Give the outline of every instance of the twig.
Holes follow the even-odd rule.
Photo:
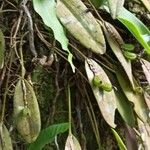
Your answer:
[[[11,12],[17,12],[17,10],[9,9],[5,9],[7,10],[0,10],[0,13]]]
[[[35,48],[34,42],[34,38],[33,23],[32,18],[28,8],[27,9],[26,3],[29,1],[27,0],[23,0],[21,4],[22,7],[28,18],[28,22],[29,36],[29,41],[30,49],[34,57],[37,58],[37,52]]]

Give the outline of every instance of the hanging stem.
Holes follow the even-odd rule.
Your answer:
[[[3,98],[3,101],[2,112],[0,120],[0,124],[3,124],[4,117],[6,104],[6,98],[8,90],[8,86],[10,75],[10,69],[12,65],[14,54],[14,52],[11,48],[10,55],[11,53],[10,58],[10,60],[8,68],[9,68],[8,71],[6,82],[5,90]]]
[[[25,73],[24,62],[22,50],[23,43],[23,39],[28,32],[26,32],[21,38],[19,50],[20,55],[20,59],[19,59],[21,66],[21,77],[24,78]]]
[[[69,83],[68,86],[68,103],[69,117],[69,134],[72,134],[71,127],[71,101],[70,88]]]

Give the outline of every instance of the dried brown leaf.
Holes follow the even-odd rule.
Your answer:
[[[115,115],[115,111],[117,107],[116,105],[115,94],[113,89],[109,92],[102,90],[98,87],[93,85],[93,81],[94,75],[93,71],[91,70],[91,66],[92,66],[94,71],[96,71],[96,75],[100,77],[102,81],[104,81],[111,85],[111,83],[107,75],[101,67],[95,61],[91,59],[87,59],[85,62],[85,67],[86,71],[89,81],[90,84],[94,95],[98,104],[100,110],[104,118],[109,125],[114,128],[116,126],[114,122]]]
[[[80,41],[80,43],[84,45],[85,47],[90,49],[94,52],[98,54],[104,54],[106,49],[105,41],[104,38],[103,33],[101,29],[101,27],[97,21],[91,13],[92,12],[86,12],[87,8],[82,1],[76,0],[58,0],[56,9],[57,11],[57,15],[61,22],[65,27],[76,39]]]
[[[79,143],[75,136],[71,134],[69,134],[66,142],[65,149],[66,150],[81,150],[81,148]]]
[[[13,148],[10,135],[9,132],[4,124],[1,124],[0,127],[0,150],[13,150]]]
[[[41,124],[39,108],[38,104],[34,91],[32,87],[28,81],[26,80],[19,79],[19,80],[15,88],[14,99],[14,115],[17,121],[16,122],[17,129],[19,133],[20,133],[27,143],[30,143],[36,140],[36,139],[39,134],[41,128]]]

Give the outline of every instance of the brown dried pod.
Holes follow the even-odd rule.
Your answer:
[[[27,143],[30,143],[34,142],[39,134],[41,128],[41,124],[40,113],[38,104],[37,99],[32,86],[31,85],[27,80],[23,79],[19,79],[19,80],[15,88],[14,99],[14,116],[16,120],[16,126],[18,131],[23,138]]]
[[[13,150],[11,139],[9,133],[9,132],[4,124],[1,124],[0,127],[0,150]]]

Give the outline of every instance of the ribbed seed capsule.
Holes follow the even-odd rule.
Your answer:
[[[25,141],[28,143],[34,142],[39,134],[41,128],[41,124],[39,108],[38,104],[34,91],[32,87],[28,81],[23,79],[20,79],[17,84],[15,88],[14,99],[14,115],[16,120],[16,126],[18,131]]]
[[[134,60],[138,57],[137,56],[135,53],[127,51],[123,51],[124,56],[129,60]]]
[[[93,79],[93,82],[94,86],[98,87],[103,90],[109,92],[112,90],[112,85],[108,83],[102,81],[100,77],[97,75],[95,75]]]
[[[107,83],[104,83],[104,81],[101,85],[101,89],[104,89],[102,90],[109,92],[113,90],[111,89],[113,89],[111,84]]]
[[[135,49],[134,45],[130,44],[124,44],[120,47],[125,51],[130,51],[130,52],[134,51],[134,47]]]
[[[0,150],[13,150],[11,139],[9,133],[9,132],[4,124],[2,125],[1,123],[0,128]]]
[[[102,83],[102,81],[99,76],[95,75],[93,79],[93,83],[95,86],[100,87]]]

